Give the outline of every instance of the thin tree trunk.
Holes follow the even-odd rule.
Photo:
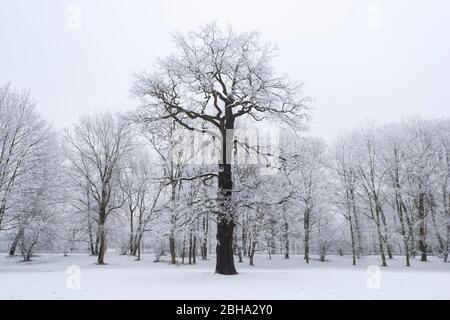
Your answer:
[[[310,227],[310,216],[309,209],[308,207],[305,211],[304,216],[304,233],[305,231],[304,238],[304,258],[307,264],[308,262],[309,264],[309,252],[310,248],[309,247]]]
[[[286,221],[284,225],[284,238],[285,250],[285,254],[284,258],[287,259],[289,259],[289,246],[290,248],[289,239],[289,223]]]
[[[192,249],[193,245],[192,238],[192,232],[190,232],[189,236],[189,240],[188,257],[188,264],[191,265],[192,263]]]
[[[361,228],[355,202],[353,189],[351,191],[352,211],[355,224],[355,228],[357,244],[357,258],[360,258],[364,253],[362,243],[363,245],[362,237]]]
[[[352,255],[352,265],[356,265],[356,249],[355,240],[353,224],[351,216],[351,213],[349,216],[350,233],[351,237]]]
[[[203,238],[201,252],[202,250],[202,258],[203,260],[207,260],[207,248],[209,225],[209,220],[207,216],[203,218]]]
[[[406,262],[406,266],[410,267],[410,259],[409,244],[408,237],[406,233],[406,228],[404,220],[404,215],[405,207],[402,200],[400,195],[396,194],[396,202],[397,210],[400,222],[401,229],[401,233],[404,244],[405,256]]]
[[[171,259],[171,264],[176,264],[176,256],[175,245],[175,241],[174,236],[171,236],[169,239],[169,243]]]
[[[254,257],[256,249],[257,242],[253,241],[252,241],[250,245],[250,254],[249,258],[250,258],[249,264],[250,266],[254,266]]]
[[[242,241],[243,255],[246,256],[247,256],[247,240],[246,223],[246,218],[244,214],[244,216],[242,226]]]
[[[183,237],[183,241],[182,254],[182,264],[184,264],[185,256],[186,246],[185,246],[186,244],[185,237]]]
[[[134,242],[134,221],[134,216],[131,204],[130,206],[130,234],[129,245],[130,255],[132,255],[134,250],[135,245]],[[125,253],[126,255],[126,252]]]
[[[447,236],[446,247],[444,251],[444,262],[446,262],[448,261],[449,251],[450,235],[450,224],[447,224]]]
[[[86,189],[87,205],[87,209],[88,227],[88,231],[90,250],[92,256],[97,255],[98,251],[99,250],[96,250],[95,244],[93,239],[92,224],[91,208],[90,201],[90,196],[88,188]]]
[[[104,264],[104,258],[106,251],[106,231],[105,227],[106,209],[104,206],[101,206],[99,210],[99,242],[98,255],[97,264],[101,264],[100,265]]]
[[[17,246],[24,232],[24,228],[22,227],[20,227],[18,232],[14,238],[14,239],[10,247],[9,254],[9,256],[14,256],[16,251]]]
[[[383,238],[385,242],[386,246],[386,249],[388,256],[389,259],[392,259],[393,257],[392,251],[389,239],[389,235],[387,225],[386,218],[383,210],[380,208],[379,212],[381,217],[381,221],[382,221],[384,233]]]
[[[385,253],[384,250],[384,240],[381,229],[380,216],[380,211],[377,199],[375,199],[375,209],[376,219],[375,219],[377,230],[378,242],[379,248],[382,264],[382,266],[387,266]],[[372,207],[371,210],[373,210]]]
[[[192,251],[193,263],[196,264],[196,249],[197,251],[196,246],[197,240],[195,234],[193,237],[193,244]]]
[[[421,253],[421,261],[427,261],[427,252],[426,233],[425,210],[425,206],[424,202],[425,200],[425,196],[423,192],[420,192],[418,202],[419,224],[419,249]]]

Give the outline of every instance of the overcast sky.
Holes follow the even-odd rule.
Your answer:
[[[0,0],[0,84],[11,82],[16,88],[29,88],[39,103],[37,108],[58,127],[71,125],[81,113],[103,108],[126,110],[137,104],[129,96],[133,72],[152,69],[156,58],[170,53],[172,46],[170,35],[175,30],[185,31],[214,20],[231,23],[238,31],[260,29],[264,41],[277,42],[280,56],[275,61],[278,71],[305,83],[305,92],[314,99],[312,134],[330,139],[343,130],[354,127],[367,119],[383,122],[400,119],[402,115],[413,114],[436,117],[449,116],[450,88],[450,1],[446,0],[279,0],[275,1],[249,0],[179,0],[150,1],[146,0]]]

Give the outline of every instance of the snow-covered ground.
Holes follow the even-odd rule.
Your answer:
[[[42,254],[33,258],[32,262],[22,262],[20,257],[9,258],[5,254],[0,255],[0,299],[450,299],[450,263],[445,264],[436,258],[431,257],[429,262],[412,261],[412,267],[408,268],[404,266],[404,260],[401,256],[388,261],[389,267],[379,268],[379,257],[368,256],[358,261],[358,266],[352,267],[350,257],[329,256],[329,261],[324,263],[314,260],[308,265],[298,256],[294,256],[289,260],[284,260],[282,256],[273,256],[272,261],[265,255],[256,256],[256,267],[250,267],[245,263],[237,264],[239,276],[226,276],[214,274],[214,256],[208,261],[200,261],[195,265],[170,266],[166,261],[153,264],[153,255],[144,255],[142,261],[134,261],[134,258],[111,253],[105,258],[109,265],[99,266],[95,264],[95,258],[84,254],[74,254],[67,257],[54,254]]]

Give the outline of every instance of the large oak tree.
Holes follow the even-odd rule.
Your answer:
[[[302,96],[301,85],[290,81],[286,76],[280,76],[275,73],[272,63],[275,53],[275,45],[261,43],[257,32],[243,33],[235,33],[231,27],[222,28],[213,22],[185,35],[180,33],[174,34],[175,52],[171,55],[158,61],[156,69],[153,73],[144,72],[137,75],[133,93],[143,101],[144,111],[141,120],[147,122],[162,120],[173,120],[182,128],[192,131],[214,131],[221,142],[217,176],[218,180],[217,245],[216,273],[229,275],[237,273],[233,259],[233,232],[235,225],[234,209],[231,204],[233,192],[232,170],[231,159],[235,125],[238,118],[257,121],[276,121],[298,129],[306,116],[308,98]]]

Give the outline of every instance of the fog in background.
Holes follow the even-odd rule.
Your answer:
[[[383,122],[397,120],[406,113],[437,117],[449,115],[450,87],[450,44],[447,37],[450,26],[450,2],[446,0],[396,0],[392,1],[370,0],[316,0],[312,1],[284,0],[273,1],[241,0],[216,1],[206,0],[179,1],[105,0],[64,1],[60,0],[0,0],[0,85],[10,81],[18,88],[28,88],[39,102],[38,110],[58,127],[70,125],[84,112],[103,109],[126,110],[136,105],[129,95],[133,72],[151,70],[156,59],[172,52],[171,33],[176,30],[187,31],[214,20],[231,24],[237,31],[260,30],[264,41],[277,42],[280,53],[275,63],[279,72],[288,74],[291,78],[305,83],[304,91],[315,100],[311,133],[329,140],[346,128],[352,128],[367,119]]]

